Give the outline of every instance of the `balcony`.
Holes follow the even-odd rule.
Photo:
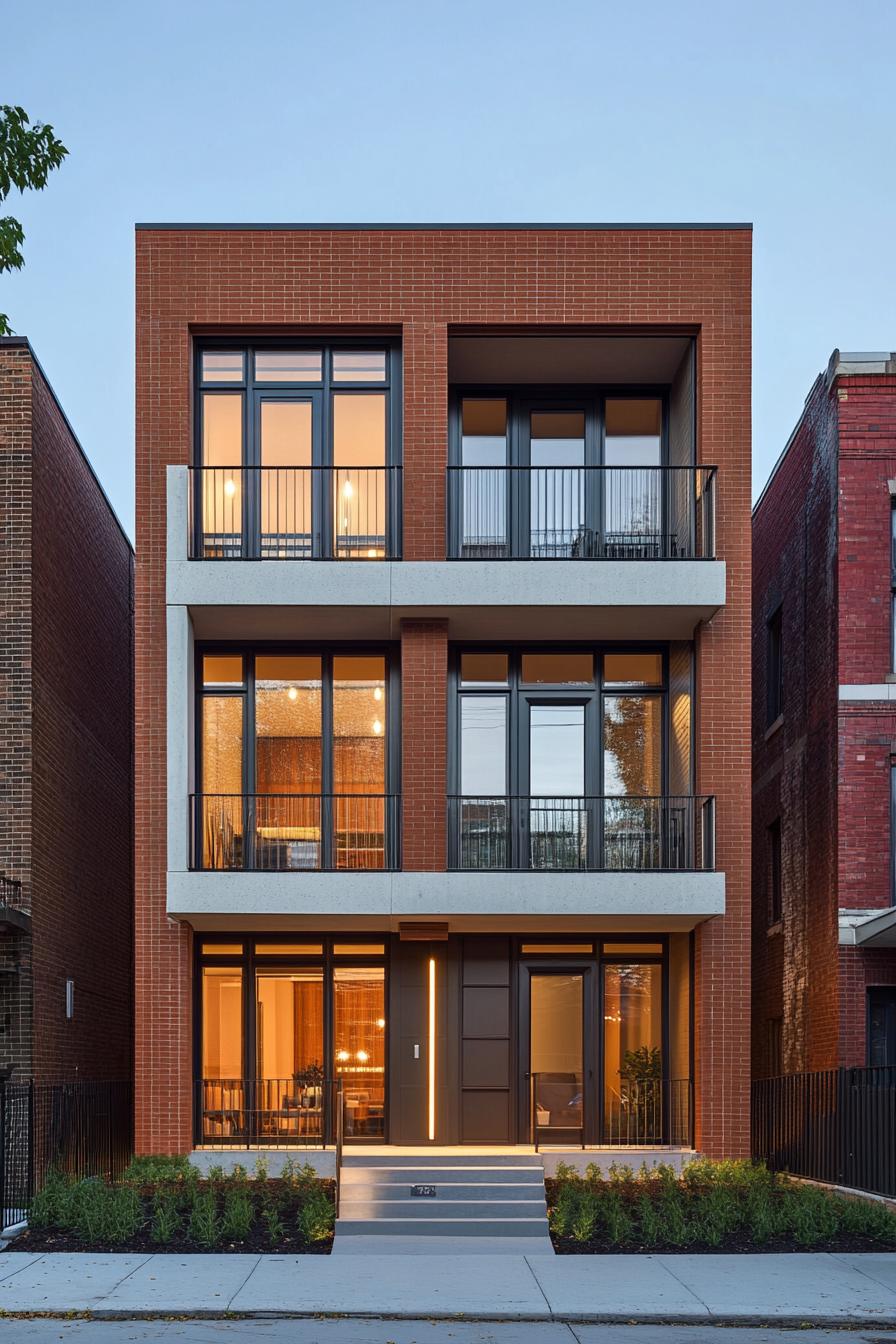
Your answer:
[[[398,795],[329,795],[307,794],[192,794],[190,801],[190,867],[193,871],[287,873],[331,871],[342,872],[387,871],[398,867]]]
[[[714,799],[710,797],[521,797],[480,797],[455,795],[448,799],[449,867],[461,871],[610,872],[616,873],[711,872],[714,867]]]
[[[400,467],[231,467],[190,468],[190,560],[380,560],[400,558],[401,474]]]
[[[29,904],[24,896],[22,883],[0,873],[0,932],[11,933],[29,932],[31,928],[31,914]]]
[[[460,466],[448,468],[449,528],[449,558],[469,560],[578,560],[655,561],[713,559],[715,555],[715,467],[587,466],[521,467],[503,466]]]

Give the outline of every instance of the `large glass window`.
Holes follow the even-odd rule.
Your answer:
[[[464,867],[504,867],[645,869],[696,866],[696,808],[690,795],[691,649],[676,644],[674,749],[670,749],[669,656],[661,649],[611,648],[607,651],[534,647],[510,651],[486,647],[458,652],[456,744],[450,788],[452,864]]]
[[[235,352],[202,351],[196,367],[200,381],[200,422],[197,432],[197,465],[202,467],[194,519],[193,555],[202,558],[296,559],[304,558],[377,559],[400,553],[400,474],[398,350],[391,348],[351,349],[317,348],[261,348]]]
[[[388,797],[393,766],[390,754],[388,660],[385,654],[261,653],[242,657],[224,651],[204,656],[199,713],[202,728],[196,824],[203,867],[296,870],[339,867],[383,868],[393,861],[394,800]]]
[[[334,1075],[342,1080],[345,1112],[346,1136],[382,1137],[384,1133],[385,1085],[385,978],[383,967],[347,968],[335,967],[334,974]]]
[[[659,963],[627,962],[618,964],[605,964],[603,972],[604,1111],[604,1134],[606,1141],[637,1145],[663,1142],[662,967]]]
[[[523,394],[484,397],[472,392],[457,395],[451,460],[456,476],[450,502],[457,523],[452,529],[453,553],[466,559],[508,556],[540,558],[645,558],[682,557],[693,553],[692,536],[697,500],[696,477],[686,466],[673,479],[664,475],[666,403],[662,397],[606,397],[596,389],[572,400],[557,397],[536,402]]]

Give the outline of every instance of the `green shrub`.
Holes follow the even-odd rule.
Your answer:
[[[122,1185],[109,1190],[106,1207],[106,1239],[113,1244],[120,1244],[133,1238],[144,1224],[142,1203],[136,1189],[130,1185]]]
[[[333,1232],[335,1217],[335,1210],[332,1202],[318,1183],[315,1189],[307,1192],[298,1213],[297,1226],[302,1239],[309,1244],[327,1240]]]
[[[236,1241],[244,1241],[248,1236],[254,1221],[254,1209],[248,1191],[240,1186],[231,1189],[225,1194],[221,1228],[225,1239]]]
[[[172,1191],[158,1190],[153,1198],[150,1234],[152,1241],[159,1245],[166,1245],[172,1242],[180,1229],[181,1222],[178,1198]]]
[[[194,1195],[187,1232],[190,1238],[196,1244],[209,1249],[216,1245],[220,1237],[221,1227],[217,1212],[216,1198],[212,1192],[197,1189]]]
[[[111,1189],[93,1178],[79,1181],[72,1189],[72,1208],[71,1213],[72,1229],[82,1241],[92,1243],[101,1243],[107,1239],[109,1207],[112,1194]]]
[[[147,1155],[133,1157],[122,1178],[124,1182],[136,1184],[149,1184],[167,1181],[195,1181],[198,1177],[198,1172],[185,1155]]]
[[[642,1194],[638,1198],[635,1206],[639,1236],[644,1245],[657,1246],[662,1240],[662,1223],[656,1201],[649,1194]]]
[[[272,1245],[276,1246],[282,1241],[285,1235],[285,1228],[280,1215],[280,1210],[272,1204],[262,1210],[262,1218],[266,1225],[269,1240]]]
[[[265,1157],[261,1156],[256,1160],[255,1167],[255,1180],[259,1185],[268,1181],[269,1175],[268,1163]]]
[[[623,1245],[631,1240],[634,1229],[634,1222],[624,1200],[613,1188],[605,1196],[600,1211],[610,1244],[617,1246]]]
[[[241,1164],[234,1164],[231,1171],[230,1178],[232,1183],[241,1185],[248,1183],[248,1173],[246,1167]]]
[[[48,1173],[43,1186],[33,1197],[28,1216],[29,1224],[34,1229],[56,1229],[66,1225],[62,1220],[67,1211],[70,1201],[71,1181],[62,1173],[52,1168]]]

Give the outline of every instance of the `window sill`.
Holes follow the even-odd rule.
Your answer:
[[[783,924],[780,919],[767,927],[767,937],[770,938],[781,934],[783,930]]]
[[[769,741],[782,726],[784,721],[784,717],[781,713],[767,728],[764,735],[764,741]]]

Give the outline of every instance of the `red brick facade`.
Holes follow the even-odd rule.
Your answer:
[[[717,795],[717,863],[726,875],[727,914],[698,928],[696,1001],[697,1145],[709,1153],[743,1154],[748,1149],[749,955],[749,683],[750,307],[751,237],[749,229],[439,229],[145,229],[137,233],[137,872],[137,1136],[140,1150],[177,1151],[190,1147],[191,994],[188,932],[166,917],[165,684],[165,465],[190,463],[192,448],[190,356],[192,336],[204,332],[400,332],[403,364],[403,468],[405,501],[403,553],[406,560],[445,559],[445,469],[447,461],[448,332],[480,329],[694,333],[698,352],[698,461],[718,466],[717,552],[727,563],[727,605],[700,633],[697,703],[697,792]],[[402,630],[403,867],[434,870],[445,867],[446,633],[438,623],[412,622]]]
[[[20,968],[2,976],[0,1064],[39,1078],[128,1078],[132,1061],[132,948],[133,554],[26,341],[16,339],[0,342],[0,597],[4,634],[0,662],[0,871],[22,883],[24,901],[32,916],[31,934],[2,934],[3,968]],[[75,1016],[66,1019],[66,979],[75,980]]]
[[[866,1063],[866,988],[894,983],[896,952],[840,945],[840,912],[880,910],[891,905],[890,769],[896,747],[896,702],[875,699],[875,688],[892,681],[891,481],[896,477],[896,374],[878,371],[864,375],[835,354],[827,374],[816,381],[790,442],[754,512],[753,765],[753,1065],[756,1076],[766,1076],[773,1066],[769,1041],[775,1019],[781,1021],[781,1066],[788,1072]],[[767,618],[780,604],[783,612],[784,722],[767,729],[766,672]],[[768,915],[768,826],[781,817],[783,918],[770,929]],[[839,687],[869,687],[858,699],[840,698]]]

